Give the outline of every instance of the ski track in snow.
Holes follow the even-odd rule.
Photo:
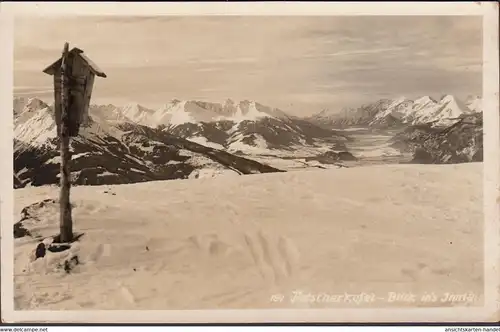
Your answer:
[[[482,294],[482,235],[482,163],[456,165],[383,165],[334,170],[269,174],[176,181],[164,181],[112,186],[79,186],[72,189],[74,229],[85,234],[69,252],[50,253],[43,259],[29,261],[37,241],[27,237],[15,239],[15,309],[57,310],[148,309],[198,309],[291,308],[387,306],[430,306],[424,303],[392,303],[381,301],[372,304],[292,302],[288,300],[278,303],[269,301],[272,294],[282,293],[289,299],[293,291],[334,294],[370,292],[386,297],[388,292],[445,292]],[[57,186],[15,189],[16,222],[22,208],[32,203],[59,196]],[[46,238],[58,230],[57,204],[49,204],[38,212],[37,233]],[[59,262],[77,253],[81,262],[69,275],[57,269]],[[434,305],[464,305],[460,302]]]

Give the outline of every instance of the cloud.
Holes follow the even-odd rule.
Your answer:
[[[33,95],[41,95],[52,94],[53,92],[53,87],[51,86],[15,86],[14,89],[14,94],[15,96],[20,95],[28,95],[26,96]]]
[[[53,93],[53,89],[32,89],[34,90],[20,91],[14,92],[14,96],[24,96],[22,95],[29,96],[49,95],[52,95]]]
[[[326,58],[348,56],[360,56],[372,54],[378,54],[391,52],[404,50],[407,48],[401,47],[394,47],[392,48],[370,49],[360,49],[356,50],[342,51],[330,53],[311,55],[306,55],[302,58]]]
[[[206,59],[208,58],[203,59],[195,58],[186,60],[186,63],[191,64],[223,64],[244,63],[253,63],[257,62],[257,58],[246,57],[236,58],[230,57],[226,57],[228,58],[218,58]]]
[[[97,80],[92,100],[125,100],[148,104],[161,104],[173,98],[191,98],[196,95],[208,99],[245,98],[263,101],[297,114],[316,111],[324,107],[336,108],[390,96],[451,93],[459,95],[481,94],[482,46],[482,23],[480,17],[455,16],[361,16],[281,17],[240,16],[132,17],[98,17],[34,18],[15,20],[15,86],[34,85],[33,91],[45,91],[52,80],[40,71],[59,56],[64,42],[69,41],[70,47],[78,46],[107,73],[108,78]],[[29,90],[17,89],[19,94]],[[66,29],[59,28],[63,22]]]
[[[406,48],[402,47],[395,47],[391,48],[371,49],[364,49],[341,52],[338,52],[326,54],[327,57],[342,56],[361,55],[374,54],[378,54],[382,53],[389,52],[404,50]]]
[[[195,71],[200,72],[214,72],[221,71],[224,69],[221,67],[201,67],[203,68],[199,68],[195,69]]]

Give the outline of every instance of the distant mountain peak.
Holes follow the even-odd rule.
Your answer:
[[[154,111],[150,109],[137,103],[130,103],[128,104],[127,104],[122,107],[119,107],[123,110],[131,110],[141,112],[150,112]]]
[[[438,102],[431,97],[427,95],[424,96],[419,98],[414,101],[414,103],[419,104],[429,104],[431,103],[434,104]]]
[[[454,101],[456,100],[455,96],[454,96],[450,94],[445,94],[447,95],[442,96],[440,101],[443,102],[449,102]]]
[[[46,103],[40,99],[35,97],[31,97],[33,98],[28,98],[27,105],[46,105]]]
[[[24,97],[17,97],[13,99],[14,109],[14,114],[20,114],[24,112],[32,112],[40,109],[49,107],[49,105],[43,101],[41,99],[32,97],[28,98]]]
[[[122,107],[127,108],[141,108],[143,107],[139,104],[134,102],[131,102],[126,104]]]
[[[404,96],[399,96],[401,97],[394,98],[392,102],[392,105],[400,104],[406,101],[408,101],[408,99]]]
[[[444,104],[447,103],[451,106],[454,107],[458,108],[462,111],[467,111],[469,110],[466,104],[462,101],[457,98],[453,95],[447,95],[443,97],[440,103]]]

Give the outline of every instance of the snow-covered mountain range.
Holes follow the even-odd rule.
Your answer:
[[[90,112],[92,117],[108,122],[127,122],[147,126],[153,128],[159,128],[172,134],[198,143],[233,153],[254,154],[267,154],[274,150],[283,150],[287,151],[300,149],[306,147],[315,147],[318,140],[327,139],[338,149],[342,150],[345,137],[329,130],[321,128],[301,119],[289,116],[284,112],[278,109],[268,107],[256,102],[250,101],[235,102],[228,99],[224,104],[195,101],[184,101],[174,100],[155,110],[144,107],[138,104],[132,104],[121,107],[110,105],[102,106],[92,105]]]
[[[165,179],[176,179],[205,176],[218,176],[223,173],[246,174],[281,171],[281,170],[238,155],[250,156],[275,152],[282,153],[308,148],[318,154],[330,151],[345,151],[345,137],[330,130],[323,129],[303,120],[287,116],[284,112],[249,101],[237,103],[227,101],[224,105],[192,101],[173,101],[158,110],[152,110],[140,105],[129,105],[122,107],[111,105],[91,105],[89,123],[82,127],[79,136],[72,140],[74,183],[83,184],[125,183]],[[19,187],[30,183],[34,185],[56,183],[59,170],[56,127],[51,106],[36,98],[15,98],[14,105],[15,160],[14,165],[15,181]]]
[[[210,177],[229,174],[234,175],[273,172],[279,172],[280,170],[243,157],[239,157],[228,152],[211,148],[173,135],[164,130],[124,121],[109,122],[93,116],[77,137],[72,140],[71,147],[73,158],[71,173],[73,184],[111,184],[128,183],[158,180]],[[14,182],[16,186],[53,184],[58,182],[59,172],[59,153],[57,147],[57,136],[53,110],[50,106],[35,98],[16,99],[14,103]],[[118,110],[109,106],[106,115],[120,115]]]
[[[317,124],[326,125],[340,128],[344,127],[355,126],[386,128],[430,123],[434,127],[445,127],[453,124],[462,116],[478,112],[482,112],[482,107],[481,98],[471,96],[464,102],[451,95],[446,95],[437,101],[428,96],[424,96],[415,100],[411,100],[404,97],[393,99],[382,99],[374,103],[364,105],[356,109],[345,109],[340,112],[332,112],[327,109],[307,119]]]
[[[478,122],[473,115],[482,114],[481,98],[471,96],[464,103],[449,94],[438,101],[427,96],[414,100],[403,98],[392,100],[383,99],[356,109],[337,113],[325,111],[306,119],[290,116],[278,109],[274,109],[252,101],[235,102],[228,100],[223,104],[194,101],[182,101],[174,100],[155,110],[136,104],[121,107],[113,105],[91,105],[89,121],[81,129],[79,136],[72,140],[73,162],[73,182],[77,184],[95,184],[128,183],[155,180],[213,177],[223,174],[245,174],[275,172],[296,168],[287,163],[292,159],[299,168],[316,167],[325,168],[326,164],[336,165],[339,160],[350,161],[357,159],[347,149],[353,138],[330,127],[357,127],[396,128],[403,130],[395,142],[386,142],[403,153],[414,152],[425,145],[433,156],[430,162],[460,162],[482,159],[482,116]],[[36,98],[14,98],[14,180],[17,186],[49,184],[58,182],[59,167],[56,126],[51,106]],[[467,118],[477,122],[462,131],[459,122]],[[416,135],[423,128],[428,135]]]
[[[273,109],[252,101],[242,101],[237,103],[229,99],[224,104],[195,101],[188,101],[172,100],[156,110],[149,109],[137,104],[130,104],[120,108],[121,114],[133,122],[151,127],[156,127],[161,125],[168,126],[177,126],[189,123],[213,122],[226,120],[238,123],[248,120],[251,121],[267,118],[271,118],[288,119],[289,117],[283,112],[278,109]]]

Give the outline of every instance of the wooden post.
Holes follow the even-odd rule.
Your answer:
[[[69,76],[71,73],[71,65],[68,56],[69,44],[65,43],[62,55],[61,70],[61,118],[59,135],[60,149],[60,159],[61,157],[60,169],[60,243],[71,242],[73,238],[72,219],[72,215],[70,197],[70,189],[71,185],[70,180],[70,166],[71,156],[69,148],[70,143],[69,128]]]
[[[71,137],[77,136],[82,122],[85,126],[95,76],[106,78],[106,74],[78,48],[74,48],[69,52],[69,44],[65,42],[62,57],[43,70],[44,74],[53,75],[55,105],[54,110],[58,134],[61,160],[60,169],[60,227],[59,242],[70,242],[74,241],[73,230],[73,224],[70,197],[71,184],[70,179],[70,166],[71,158],[70,147]]]

